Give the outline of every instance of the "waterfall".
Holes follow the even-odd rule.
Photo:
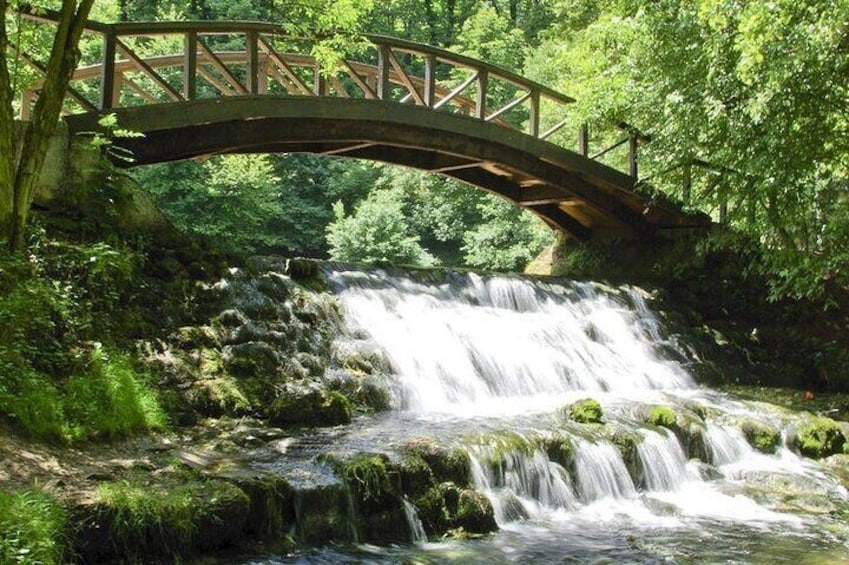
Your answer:
[[[384,446],[388,438],[430,436],[462,446],[469,456],[472,483],[491,503],[498,526],[539,541],[540,531],[558,540],[549,561],[559,557],[565,528],[569,528],[569,544],[582,539],[585,529],[602,536],[615,531],[613,545],[649,528],[695,532],[701,545],[704,531],[724,530],[726,543],[755,539],[775,523],[778,538],[805,522],[782,508],[786,493],[773,491],[783,485],[819,484],[820,491],[845,504],[846,490],[783,447],[774,454],[755,452],[736,423],[743,416],[774,422],[783,420],[740,403],[724,406],[713,392],[698,388],[683,366],[688,355],[649,307],[646,292],[632,286],[615,289],[592,283],[551,283],[532,279],[452,273],[395,274],[382,270],[359,272],[339,269],[326,272],[341,304],[351,340],[362,340],[379,350],[392,395],[392,411],[385,430],[377,423],[369,435]],[[604,413],[601,423],[583,424],[570,418],[569,404],[588,397],[598,400]],[[663,404],[678,416],[676,432],[646,424],[646,408]],[[414,506],[404,499],[404,510],[416,543],[426,540]],[[707,561],[732,562],[740,557],[718,553]],[[613,561],[654,561],[641,554],[623,559],[614,554]],[[527,538],[511,538],[510,547],[523,544]],[[358,445],[369,440],[351,434]],[[661,536],[659,546],[674,546]]]
[[[578,441],[575,450],[575,471],[577,476],[578,490],[582,501],[589,502],[599,499],[609,497],[619,499],[636,497],[636,489],[620,454],[612,444],[605,442]]]
[[[563,287],[523,279],[456,275],[442,284],[427,284],[377,271],[369,274],[334,271],[327,277],[336,288],[348,319],[358,330],[367,334],[385,351],[395,377],[396,409],[420,412],[519,412],[553,406],[572,395],[585,392],[626,394],[638,391],[687,389],[693,386],[692,378],[678,364],[658,357],[659,325],[635,290],[620,292],[587,283],[576,283]]]
[[[410,530],[413,543],[420,544],[427,542],[427,537],[422,523],[415,507],[405,496],[402,500],[405,517],[407,521]]]
[[[637,452],[646,486],[650,491],[674,491],[690,478],[688,473],[686,456],[676,436],[667,430],[656,431],[643,431],[642,440],[637,447]]]

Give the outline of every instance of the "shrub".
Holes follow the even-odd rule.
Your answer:
[[[38,491],[27,491],[16,493],[0,493],[0,563],[37,564],[57,564],[64,561],[65,539],[65,529],[67,521],[67,513],[58,502],[46,494]]]

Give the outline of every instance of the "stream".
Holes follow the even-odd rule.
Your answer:
[[[688,368],[696,354],[649,309],[650,294],[636,287],[611,288],[598,283],[570,283],[447,272],[444,276],[329,268],[325,275],[342,305],[348,331],[340,346],[366,350],[384,362],[393,406],[389,412],[357,416],[350,425],[304,432],[278,445],[279,456],[265,465],[303,485],[338,481],[318,460],[326,451],[398,454],[396,447],[410,438],[426,437],[469,453],[473,485],[491,501],[499,531],[471,540],[426,540],[413,504],[404,501],[412,538],[409,543],[383,547],[358,543],[358,533],[352,530],[350,544],[306,549],[291,554],[254,556],[243,563],[849,563],[847,527],[838,514],[849,502],[847,490],[817,462],[795,454],[788,440],[798,416],[767,405],[743,402],[697,384]],[[760,453],[750,445],[739,426],[746,419],[782,430],[781,442],[773,453]],[[563,408],[588,397],[597,400],[603,409],[603,424],[583,424],[566,417]],[[645,423],[645,415],[658,405],[672,408],[687,436]],[[568,466],[546,449],[552,438],[567,438],[571,449]],[[631,448],[631,457],[623,457],[623,442]]]

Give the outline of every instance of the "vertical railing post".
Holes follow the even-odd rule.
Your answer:
[[[723,197],[720,203],[719,214],[719,220],[720,224],[725,224],[727,220],[728,210],[728,205],[727,198]]]
[[[186,100],[194,100],[197,96],[197,32],[191,31],[185,35],[184,42],[183,67],[183,95]]]
[[[383,44],[379,44],[378,50],[377,96],[379,100],[387,100],[390,93],[388,75],[389,77],[390,56],[390,48]]]
[[[682,199],[685,204],[689,204],[690,202],[692,185],[692,161],[687,161],[683,166],[683,176]]]
[[[429,108],[433,108],[435,101],[435,73],[436,57],[432,54],[427,54],[424,59],[425,63],[424,84],[423,98],[425,106]]]
[[[476,94],[475,117],[482,120],[486,118],[487,93],[488,77],[488,72],[485,70],[479,70],[477,78],[477,90]]]
[[[629,173],[632,178],[636,180],[638,177],[638,147],[639,137],[637,132],[633,131],[629,133]]]
[[[327,82],[324,76],[322,75],[320,66],[318,62],[316,62],[314,68],[314,83],[313,87],[315,95],[320,96],[325,96],[327,93]]]
[[[587,123],[582,123],[579,128],[578,139],[578,150],[580,154],[586,157],[589,155],[589,132]]]
[[[247,88],[250,94],[259,94],[259,64],[258,33],[255,31],[248,31],[246,35],[247,69]]]
[[[540,115],[540,91],[535,89],[531,91],[530,104],[529,127],[529,135],[535,137],[539,137]]]
[[[101,72],[101,87],[100,110],[106,110],[112,108],[115,100],[115,85],[116,87],[115,73],[116,37],[112,31],[108,31],[104,34],[103,55],[103,62]]]

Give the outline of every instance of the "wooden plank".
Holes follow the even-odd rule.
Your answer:
[[[266,52],[268,56],[274,64],[302,94],[312,96],[316,94],[310,89],[287,63],[282,56],[280,56],[270,43],[260,36],[259,41],[260,47]]]
[[[103,36],[103,52],[101,74],[100,109],[105,110],[111,109],[115,104],[115,92],[116,88],[115,73],[116,37],[112,34],[107,34]]]
[[[118,51],[128,59],[132,61],[139,70],[158,85],[173,101],[180,101],[184,100],[181,94],[176,91],[169,83],[142,59],[128,46],[119,39],[116,38],[116,46]]]
[[[390,64],[389,61],[389,48],[384,45],[378,45],[378,59],[377,82],[377,97],[381,100],[388,100],[390,94],[389,71]]]
[[[533,88],[531,91],[530,113],[529,118],[529,135],[535,137],[539,137],[540,115],[540,92]]]
[[[241,83],[224,63],[206,44],[202,39],[198,37],[197,42],[200,49],[204,56],[206,63],[211,65],[220,72],[228,83],[237,93],[249,95],[249,90]]]
[[[424,100],[422,96],[415,85],[401,65],[397,58],[391,50],[387,51],[388,60],[402,83],[412,95],[415,100],[417,105],[425,105]]]
[[[346,69],[349,76],[360,88],[363,92],[366,99],[377,99],[378,97],[376,93],[372,89],[353,68],[347,60],[343,60],[343,65]]]
[[[438,109],[454,99],[474,82],[478,79],[478,73],[474,72],[463,82],[452,91],[436,103],[433,107],[434,109]]]
[[[424,84],[423,93],[424,105],[430,108],[434,107],[436,90],[435,86],[436,58],[433,54],[430,54],[425,55]]]
[[[486,116],[487,98],[488,76],[488,71],[484,70],[478,71],[477,86],[475,104],[475,118],[483,120]]]
[[[197,34],[194,32],[189,32],[184,37],[183,70],[183,97],[187,100],[193,100],[197,98]]]
[[[259,93],[259,67],[258,44],[258,32],[249,29],[246,33],[246,71],[247,89],[249,93],[254,95]]]

